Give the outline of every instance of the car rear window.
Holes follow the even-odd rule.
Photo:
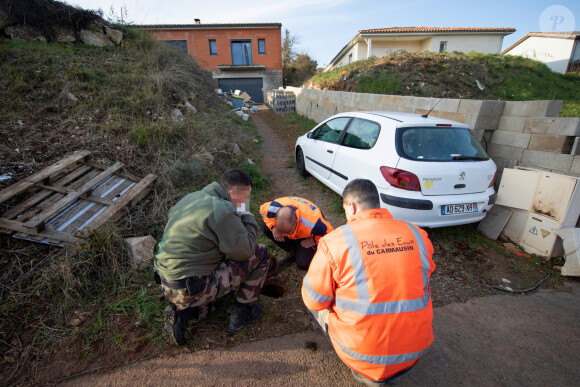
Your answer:
[[[407,128],[398,128],[396,135],[396,147],[400,156],[408,159],[426,161],[449,161],[468,160],[473,161],[488,160],[488,156],[480,144],[467,128],[441,127],[409,127]]]

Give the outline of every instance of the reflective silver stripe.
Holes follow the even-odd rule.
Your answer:
[[[429,295],[428,290],[428,273],[430,269],[430,266],[427,255],[426,247],[423,240],[421,235],[417,228],[413,225],[411,223],[405,222],[412,231],[414,235],[417,242],[420,253],[421,260],[422,264],[422,270],[424,291],[426,295]]]
[[[350,258],[353,268],[356,287],[358,298],[358,302],[362,304],[361,307],[366,308],[369,306],[370,302],[366,274],[364,268],[364,264],[358,243],[350,225],[346,225],[340,228],[348,248]],[[337,299],[337,305],[339,308],[339,301],[347,301],[345,300]]]
[[[315,301],[319,303],[323,303],[331,301],[335,298],[333,297],[325,296],[320,294],[313,290],[310,284],[308,279],[308,275],[305,275],[303,282],[306,290],[309,296]]]
[[[314,225],[312,222],[302,217],[300,217],[300,223],[306,226],[311,229],[313,229]]]
[[[382,365],[392,365],[399,364],[404,362],[413,361],[419,359],[423,355],[426,350],[424,350],[417,352],[403,354],[378,356],[372,355],[366,355],[358,353],[347,348],[337,341],[332,337],[333,341],[347,354],[357,360],[362,361],[373,364]]]
[[[423,309],[428,305],[430,294],[427,294],[420,298],[410,300],[385,302],[379,303],[372,303],[349,300],[338,298],[336,300],[336,307],[343,310],[353,311],[354,312],[365,315],[374,315],[417,311]]]
[[[283,207],[275,206],[270,205],[268,208],[267,212],[277,213],[280,208],[281,208]]]
[[[350,225],[346,225],[340,228],[347,245],[349,255],[353,268],[358,300],[350,300],[336,297],[336,307],[340,309],[354,312],[365,315],[373,315],[395,313],[418,311],[427,307],[430,297],[428,290],[428,272],[430,267],[424,242],[419,232],[413,225],[406,223],[413,233],[418,246],[422,267],[423,288],[425,295],[416,299],[384,302],[380,303],[371,303],[369,294],[366,274],[360,248]]]

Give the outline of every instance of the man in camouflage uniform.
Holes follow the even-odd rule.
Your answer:
[[[242,207],[251,193],[252,183],[250,177],[239,169],[230,169],[221,176],[218,182],[214,182],[199,191],[188,194],[170,210],[168,220],[155,262],[155,270],[159,274],[165,298],[172,304],[164,310],[164,335],[179,345],[185,344],[185,332],[189,321],[194,320],[198,321],[207,316],[213,309],[217,300],[239,287],[229,320],[228,330],[234,332],[259,319],[262,313],[262,307],[258,300],[268,270],[269,254],[264,245],[256,244],[258,226],[252,214]]]

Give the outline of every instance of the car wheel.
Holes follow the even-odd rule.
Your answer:
[[[298,149],[296,153],[296,168],[299,175],[304,177],[308,175],[308,172],[306,171],[304,157],[303,153],[301,149]]]

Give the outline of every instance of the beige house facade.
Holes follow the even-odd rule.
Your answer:
[[[457,28],[435,27],[396,27],[379,29],[360,30],[354,38],[342,48],[325,69],[326,71],[343,66],[358,60],[366,59],[373,56],[377,57],[384,56],[397,51],[418,52],[476,52],[496,54],[500,54],[504,36],[514,33],[514,28]]]
[[[529,32],[522,38],[503,51],[502,54],[520,56],[544,62],[553,72],[565,73],[568,71],[580,71],[580,31],[569,31],[567,32]]]

